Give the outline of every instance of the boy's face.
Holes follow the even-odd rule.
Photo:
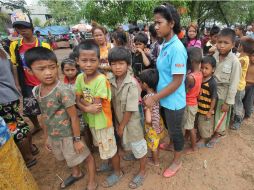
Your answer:
[[[140,48],[138,49],[144,50],[145,48],[145,44],[141,42],[136,41],[134,44],[135,44],[135,48],[137,49]]]
[[[216,43],[217,41],[218,35],[216,34],[211,36],[210,35],[211,42]]]
[[[234,46],[235,45],[232,40],[230,36],[218,36],[217,43],[217,48],[220,54],[223,55],[227,55],[231,50]]]
[[[111,68],[113,73],[116,77],[120,77],[125,75],[127,73],[128,69],[128,63],[127,65],[126,61],[113,61],[115,62],[111,62]]]
[[[92,50],[80,50],[79,56],[77,62],[77,63],[80,67],[81,70],[87,75],[92,75],[96,73],[99,65],[99,59],[98,59],[96,51]]]
[[[36,76],[41,83],[45,85],[49,85],[53,84],[57,81],[58,77],[58,68],[57,63],[51,60],[40,60],[33,62],[33,64],[31,66],[32,73]]]
[[[15,28],[18,33],[23,37],[26,38],[31,38],[29,37],[33,36],[33,32],[32,28],[29,28],[21,25],[17,25]]]
[[[213,75],[213,73],[215,70],[211,65],[210,63],[202,63],[201,66],[201,70],[204,78],[208,77]]]

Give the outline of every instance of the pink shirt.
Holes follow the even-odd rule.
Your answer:
[[[201,41],[198,39],[193,39],[189,41],[187,45],[187,48],[192,47],[202,48],[201,47]]]

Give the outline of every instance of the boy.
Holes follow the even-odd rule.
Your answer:
[[[237,89],[236,98],[235,96],[234,113],[233,124],[231,128],[231,129],[235,130],[239,129],[243,120],[244,116],[244,111],[243,100],[245,93],[246,81],[245,79],[247,71],[249,64],[249,57],[253,51],[254,49],[254,40],[249,37],[242,37],[240,40],[240,44],[238,48],[238,52],[240,53],[239,60],[241,64],[241,76],[239,84]]]
[[[237,91],[237,87],[239,83],[241,74],[241,66],[238,59],[231,51],[234,46],[236,36],[234,30],[228,28],[224,28],[226,29],[221,30],[218,35],[217,44],[217,50],[213,56],[216,60],[216,68],[214,74],[215,79],[217,83],[218,101],[216,107],[215,113],[214,132],[214,136],[208,144],[209,147],[213,147],[220,139],[220,137],[225,135],[225,129],[229,126],[231,111],[231,107],[235,102],[235,96]]]
[[[134,74],[134,76],[139,76],[139,75],[144,69],[149,68],[150,64],[150,58],[146,55],[145,51],[148,40],[147,35],[141,32],[137,34],[134,39],[134,51],[132,54],[132,67]]]
[[[123,177],[123,173],[120,169],[120,158],[117,152],[117,148],[112,121],[111,104],[110,105],[111,97],[110,85],[105,75],[101,74],[98,70],[99,66],[100,52],[99,47],[94,40],[86,40],[77,45],[77,63],[83,72],[77,76],[75,87],[76,87],[76,101],[78,106],[80,110],[84,112],[84,119],[88,124],[94,140],[94,144],[99,147],[99,151],[101,159],[106,160],[111,159],[114,172],[102,183],[103,187],[110,187],[116,184]]]
[[[253,51],[249,58],[249,61],[250,63],[247,71],[246,80],[245,96],[243,100],[245,112],[245,118],[250,118],[253,111],[253,106],[252,102],[254,102],[254,51]]]
[[[213,131],[214,111],[215,106],[217,97],[217,85],[215,80],[213,76],[216,66],[216,61],[214,57],[210,56],[204,56],[201,62],[201,69],[203,76],[203,80],[201,86],[201,90],[200,95],[198,99],[198,128],[201,138],[197,144],[198,149],[199,148],[203,148],[211,137]]]
[[[217,26],[213,26],[210,31],[210,40],[204,45],[203,50],[204,55],[213,55],[215,53],[216,47],[217,36],[220,31],[220,28]]]
[[[190,135],[191,144],[191,148],[186,149],[185,152],[186,154],[192,153],[197,150],[196,145],[196,132],[194,128],[194,123],[198,108],[198,104],[197,99],[199,95],[200,90],[202,81],[202,74],[200,71],[200,65],[202,58],[202,51],[200,48],[194,47],[190,47],[192,48],[188,48],[188,61],[191,66],[191,72],[187,75],[186,80],[186,87],[187,91],[186,98],[186,104],[187,104],[184,115],[184,123],[185,123],[184,127],[186,135]]]
[[[39,104],[42,112],[45,115],[43,125],[44,123],[44,131],[46,139],[46,148],[52,151],[55,156],[58,160],[66,160],[68,166],[72,168],[72,174],[60,184],[60,188],[66,188],[80,179],[84,177],[84,175],[79,168],[79,164],[86,160],[87,167],[89,176],[87,189],[95,189],[97,185],[95,183],[95,164],[94,159],[89,150],[83,141],[80,136],[80,130],[79,121],[75,104],[75,95],[69,87],[58,80],[58,72],[57,59],[54,53],[49,49],[41,47],[36,47],[29,50],[25,53],[25,60],[30,72],[42,83],[33,89],[33,93]]]
[[[50,45],[44,42],[40,41],[37,37],[33,36],[33,30],[34,30],[31,18],[27,15],[22,13],[13,13],[11,17],[13,28],[23,37],[19,40],[15,41],[11,43],[10,47],[10,51],[11,61],[14,65],[14,72],[15,82],[18,89],[22,92],[23,100],[23,114],[29,118],[33,124],[34,128],[31,133],[34,134],[41,130],[37,116],[41,113],[40,112],[39,107],[37,102],[33,96],[32,92],[32,88],[40,84],[39,80],[35,76],[30,74],[28,71],[29,70],[25,61],[24,60],[24,55],[26,51],[34,47],[38,47],[39,46],[44,47],[50,49]]]
[[[132,182],[130,182],[129,187],[133,189],[137,188],[143,184],[145,176],[145,170],[147,149],[147,145],[145,139],[144,140],[143,128],[141,124],[141,116],[138,105],[139,103],[140,92],[138,88],[136,80],[132,77],[128,71],[128,68],[131,64],[131,56],[130,51],[122,47],[116,47],[110,50],[108,58],[110,64],[114,75],[110,81],[111,85],[112,97],[112,103],[116,121],[116,128],[118,136],[121,138],[123,146],[125,150],[130,149],[134,155],[136,159],[139,159],[140,165],[139,173],[133,178]]]

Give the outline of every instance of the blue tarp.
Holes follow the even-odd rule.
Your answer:
[[[44,28],[40,27],[35,27],[34,32],[39,31],[41,35],[48,35],[48,31],[50,31],[52,35],[57,35],[68,34],[70,30],[68,26],[48,26]]]

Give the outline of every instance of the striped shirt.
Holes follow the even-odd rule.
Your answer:
[[[200,95],[198,101],[198,113],[205,115],[208,113],[211,107],[211,105],[212,99],[216,99],[218,97],[217,92],[217,85],[215,80],[212,76],[210,79],[202,83],[201,88]]]

